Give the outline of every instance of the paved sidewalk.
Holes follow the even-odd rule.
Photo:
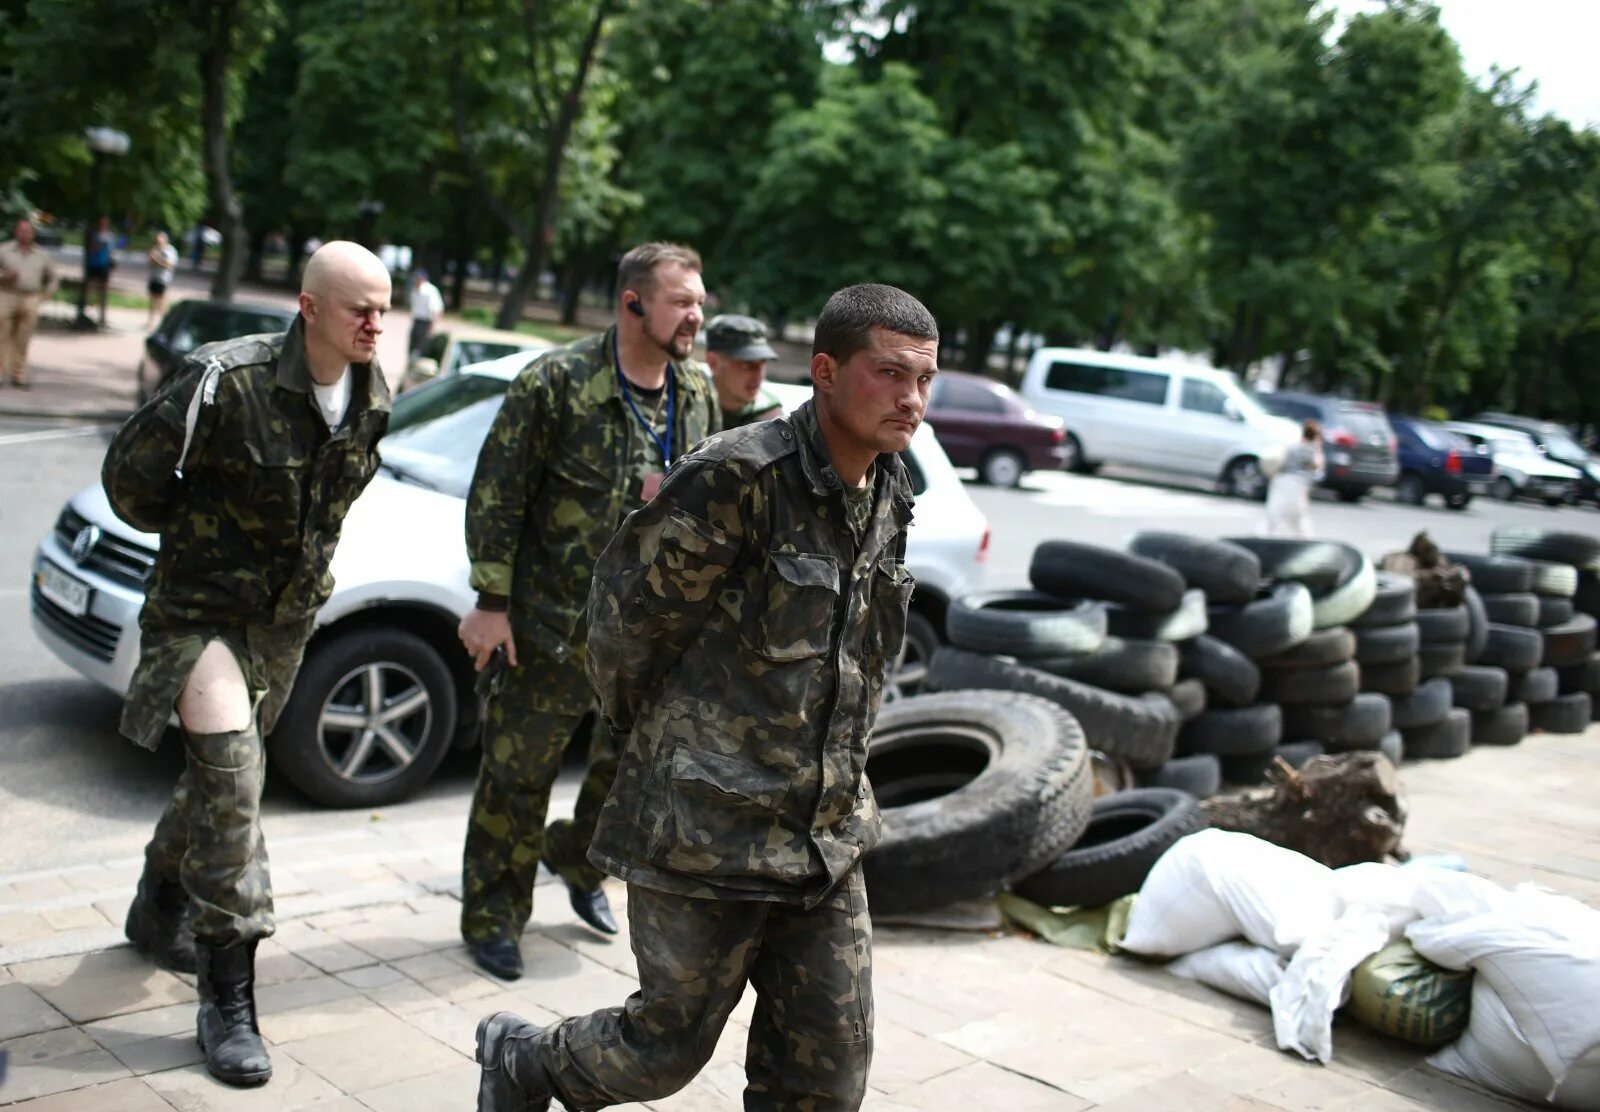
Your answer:
[[[478,1017],[508,1007],[538,1021],[620,1003],[635,985],[629,939],[605,940],[572,921],[561,887],[546,880],[524,943],[528,975],[511,986],[476,973],[456,933],[461,821],[379,821],[344,833],[272,842],[280,931],[261,947],[259,1002],[277,1073],[264,1090],[231,1090],[206,1076],[194,1042],[193,980],[156,970],[119,942],[122,917],[140,866],[137,859],[0,878],[0,1044],[11,1064],[0,1102],[33,1112],[225,1112],[254,1109],[392,1112],[471,1108],[476,1077],[472,1041]],[[1134,961],[1061,949],[1016,933],[959,933],[879,926],[874,957],[877,1039],[868,1110],[942,1112],[967,1109],[1234,1112],[1325,1109],[1482,1111],[1521,1107],[1429,1070],[1423,1052],[1342,1023],[1335,1030],[1335,1062],[1320,1068],[1274,1049],[1269,1013]],[[1507,884],[1531,879],[1600,907],[1600,779],[1592,775],[1600,729],[1581,737],[1533,737],[1512,749],[1479,749],[1460,761],[1406,765],[1412,851],[1463,853],[1477,869]],[[682,1093],[649,1106],[667,1112],[711,1112],[740,1106],[743,1048],[752,999],[747,995],[705,1072]],[[613,883],[612,901],[623,912],[626,892]]]

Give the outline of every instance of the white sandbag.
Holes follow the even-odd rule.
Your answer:
[[[1361,909],[1381,912],[1389,923],[1392,942],[1403,936],[1403,928],[1418,917],[1416,906],[1417,871],[1377,862],[1365,862],[1332,870],[1332,880],[1343,910]]]
[[[1341,907],[1332,880],[1332,870],[1305,856],[1247,834],[1211,829],[1185,837],[1168,849],[1154,865],[1139,893],[1122,946],[1130,952],[1173,958],[1241,936],[1287,957],[1309,936],[1333,923]]]
[[[1428,1059],[1430,1066],[1499,1091],[1537,1103],[1547,1103],[1574,1112],[1593,1112],[1600,1107],[1600,1053],[1593,1053],[1576,1062],[1561,1085],[1557,1085],[1513,1019],[1502,1000],[1485,978],[1478,976],[1473,983],[1470,1019],[1466,1034]]]
[[[1332,1057],[1332,1022],[1334,1013],[1348,997],[1352,974],[1358,965],[1390,942],[1389,918],[1381,910],[1360,909],[1348,911],[1330,926],[1308,937],[1295,953],[1279,983],[1271,990],[1270,999],[1278,1048],[1296,1051],[1308,1059],[1328,1063]]]
[[[1414,879],[1414,901],[1419,918],[1428,919],[1485,912],[1505,906],[1511,894],[1493,881],[1474,875],[1446,869],[1419,869]]]
[[[1273,950],[1242,941],[1231,941],[1200,950],[1175,960],[1165,967],[1175,975],[1202,983],[1230,995],[1268,1006],[1272,989],[1283,977],[1284,962]]]

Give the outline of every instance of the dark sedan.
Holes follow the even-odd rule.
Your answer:
[[[1067,456],[1065,427],[1061,419],[1036,412],[1011,388],[983,377],[957,372],[942,372],[935,378],[926,417],[953,464],[959,467],[976,467],[980,481],[1000,487],[1014,487],[1028,470],[1060,470]]]
[[[286,331],[297,314],[292,310],[245,303],[186,300],[177,303],[166,313],[156,330],[147,338],[137,374],[139,400],[141,405],[181,363],[188,354],[206,343],[254,334]]]
[[[1421,506],[1430,494],[1438,494],[1448,507],[1455,510],[1466,509],[1475,493],[1486,492],[1494,477],[1494,459],[1488,448],[1475,445],[1435,423],[1415,418],[1390,415],[1389,422],[1396,435],[1401,473],[1394,493],[1397,501]]]
[[[1342,501],[1357,502],[1373,487],[1394,485],[1399,476],[1396,438],[1382,407],[1373,403],[1307,393],[1281,391],[1257,395],[1257,399],[1269,412],[1301,422],[1311,418],[1321,425],[1324,444],[1325,466],[1322,486],[1333,491]]]

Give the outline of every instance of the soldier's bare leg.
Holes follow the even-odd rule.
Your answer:
[[[252,724],[252,704],[251,693],[233,651],[223,641],[213,640],[205,646],[177,700],[176,709],[184,731],[191,733],[212,733],[244,730]]]

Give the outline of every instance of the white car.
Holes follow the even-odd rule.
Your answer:
[[[337,588],[322,610],[291,697],[270,740],[272,760],[288,779],[315,801],[338,806],[371,806],[402,799],[426,782],[450,747],[475,745],[478,733],[473,670],[456,637],[457,623],[474,603],[464,542],[465,499],[479,449],[510,382],[535,353],[519,352],[426,384],[396,399],[390,433],[382,443],[383,468],[351,509],[333,565]],[[115,516],[98,482],[75,494],[36,551],[31,589],[32,626],[42,643],[75,670],[118,693],[125,692],[138,658],[142,585],[154,562],[157,537],[134,530]],[[907,561],[918,582],[893,691],[914,689],[940,636],[949,599],[981,587],[989,540],[988,527],[929,428],[923,427],[905,456],[918,497]],[[786,406],[796,406],[810,391],[778,387]]]
[[[1528,432],[1496,425],[1458,421],[1445,424],[1448,430],[1490,450],[1494,458],[1495,477],[1489,486],[1489,494],[1498,499],[1508,501],[1521,497],[1536,498],[1551,506],[1578,502],[1583,475],[1577,468],[1547,456]]]

